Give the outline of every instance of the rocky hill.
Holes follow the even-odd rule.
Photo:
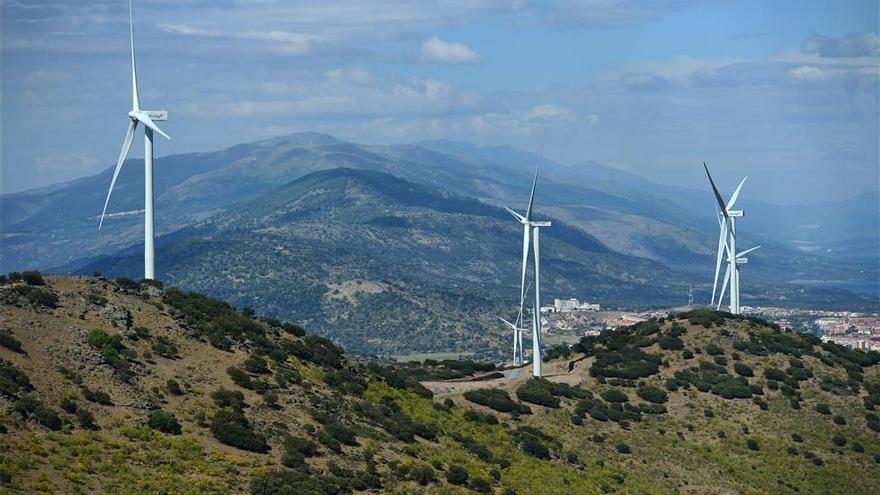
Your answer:
[[[570,494],[575,493],[875,493],[880,483],[880,355],[857,352],[755,321],[713,311],[696,311],[581,340],[575,347],[548,349],[547,380],[529,379],[530,370],[496,370],[492,364],[451,361],[402,366],[349,356],[330,341],[308,335],[301,327],[254,315],[205,296],[135,282],[81,277],[45,277],[29,272],[0,280],[0,489],[9,493],[249,493],[253,494],[404,493]]]

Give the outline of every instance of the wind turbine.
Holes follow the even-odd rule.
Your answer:
[[[513,365],[520,368],[523,364],[523,355],[522,334],[524,329],[522,325],[523,321],[523,306],[525,295],[528,291],[530,284],[523,293],[521,298],[520,311],[516,319],[513,323],[503,318],[499,318],[504,324],[513,330],[514,334],[513,359]]]
[[[737,254],[735,258],[735,274],[732,278],[735,282],[735,290],[733,282],[731,285],[731,291],[736,291],[737,295],[737,301],[739,301],[740,281],[739,275],[740,265],[749,263],[746,255],[762,247],[759,245]],[[730,265],[728,265],[726,271],[719,298],[716,309],[720,309],[721,303],[728,284],[731,279],[730,273]],[[730,257],[731,251],[727,250],[728,257]]]
[[[543,145],[538,159],[526,214],[522,215],[507,207],[506,210],[523,225],[523,247],[521,287],[520,321],[522,319],[526,288],[526,273],[530,246],[534,244],[534,277],[535,293],[532,328],[533,358],[533,376],[542,377],[542,355],[540,301],[540,227],[551,227],[551,222],[537,222],[533,220],[534,201],[539,169],[543,151]]]
[[[135,131],[139,123],[143,123],[145,130],[144,172],[145,176],[145,214],[144,273],[144,279],[154,279],[155,275],[154,244],[153,171],[153,132],[155,131],[170,140],[171,138],[156,125],[154,121],[168,121],[168,111],[147,111],[141,109],[138,90],[133,35],[133,25],[132,0],[129,5],[130,37],[132,77],[131,81],[132,99],[132,109],[128,114],[130,121],[114,171],[99,223],[99,231],[101,230],[111,195],[123,163],[130,149]]]
[[[719,208],[719,222],[720,230],[712,295],[710,305],[715,306],[715,298],[720,268],[725,252],[728,252],[728,269],[731,288],[729,309],[732,314],[739,314],[739,293],[738,274],[736,264],[736,256],[729,253],[736,253],[736,218],[744,217],[744,211],[733,209],[742,187],[748,177],[743,178],[726,204],[713,180],[705,161],[703,164]],[[718,305],[719,309],[724,292],[718,296]]]

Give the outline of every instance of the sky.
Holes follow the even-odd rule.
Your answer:
[[[743,196],[792,205],[841,200],[880,188],[878,1],[522,0],[436,0],[432,1],[140,0],[133,5],[141,103],[147,109],[168,110],[171,118],[160,125],[174,140],[157,139],[156,155],[212,150],[298,131],[318,131],[359,143],[404,143],[430,139],[466,140],[481,145],[507,144],[535,152],[546,139],[546,155],[562,163],[600,162],[664,183],[706,188],[701,162],[708,162],[722,185],[732,188],[743,174],[751,177]],[[2,87],[0,91],[0,191],[8,193],[88,176],[113,165],[125,134],[131,102],[129,88],[128,4],[123,0],[2,0]],[[130,156],[143,156],[138,138]]]

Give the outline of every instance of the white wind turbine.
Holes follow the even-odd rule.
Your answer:
[[[739,314],[739,294],[738,273],[736,265],[736,256],[730,253],[736,253],[736,219],[744,216],[743,210],[732,210],[747,177],[743,178],[726,204],[716,186],[705,162],[703,164],[719,208],[719,217],[720,230],[712,295],[710,305],[715,306],[716,302],[715,298],[721,265],[724,255],[727,254],[728,264],[727,268],[729,275],[731,289],[729,311],[734,314]],[[723,290],[718,299],[718,309],[723,297]]]
[[[538,161],[532,186],[527,210],[525,215],[521,215],[509,208],[505,209],[523,225],[523,248],[521,286],[521,300],[519,318],[522,322],[523,314],[523,309],[526,290],[526,274],[530,245],[534,244],[534,275],[535,295],[532,324],[533,360],[533,375],[537,377],[542,376],[542,355],[540,301],[540,228],[552,226],[550,222],[537,222],[533,220],[533,208],[539,168],[543,152],[542,148]],[[521,341],[520,335],[520,352],[522,352]]]
[[[513,323],[503,318],[498,319],[511,329],[512,329],[514,334],[513,357],[513,365],[516,367],[520,367],[524,364],[523,355],[522,334],[525,329],[522,325],[524,316],[523,311],[524,299],[530,286],[530,284],[523,293],[521,298],[520,311],[516,319]]]
[[[147,111],[140,108],[136,69],[133,34],[133,23],[132,4],[130,0],[129,10],[132,81],[132,109],[128,114],[130,121],[116,165],[104,205],[99,224],[99,232],[104,220],[111,195],[123,163],[130,149],[138,123],[143,123],[145,127],[145,147],[144,158],[145,166],[144,170],[145,178],[145,228],[144,263],[144,279],[154,279],[155,275],[154,246],[153,169],[153,135],[154,131],[171,140],[153,121],[166,121],[168,117],[167,111]]]
[[[731,291],[736,291],[737,295],[737,301],[739,301],[740,287],[739,266],[748,263],[748,259],[746,255],[762,247],[759,245],[737,254],[735,258],[735,275],[731,278],[730,266],[729,264],[726,270],[724,279],[719,297],[716,308],[720,310],[721,302],[723,298],[729,282],[732,280],[735,281],[729,285],[731,285]],[[731,254],[731,250],[727,250],[728,260]]]

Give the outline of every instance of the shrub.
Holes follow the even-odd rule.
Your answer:
[[[784,382],[787,378],[786,374],[780,370],[776,368],[768,368],[764,370],[764,376],[769,380],[773,380],[779,382]]]
[[[794,442],[803,443],[803,439],[801,435],[796,433],[792,433],[794,434],[791,434],[791,438]]]
[[[704,416],[708,418],[716,417],[713,409],[709,408],[705,408],[704,411]]]
[[[252,389],[254,388],[254,384],[250,376],[242,370],[236,367],[227,367],[227,373],[235,384],[240,386],[244,388]]]
[[[492,482],[485,478],[473,478],[470,483],[469,486],[470,489],[478,493],[492,493]]]
[[[724,354],[724,352],[722,348],[713,343],[710,343],[705,349],[706,353],[710,355],[715,356]]]
[[[852,451],[858,453],[863,453],[865,449],[864,450],[864,446],[860,443],[858,442],[853,442],[851,446]]]
[[[21,273],[21,278],[26,284],[34,286],[41,286],[45,285],[45,281],[39,271],[25,271]]]
[[[847,441],[846,437],[840,433],[836,433],[832,438],[832,443],[833,443],[838,446],[842,446],[846,445]]]
[[[746,377],[750,377],[754,376],[754,372],[753,372],[752,368],[745,364],[740,362],[734,362],[734,371],[739,375]]]
[[[29,286],[18,286],[13,288],[14,292],[22,296],[33,306],[38,307],[55,308],[59,300],[57,295],[42,288]]]
[[[750,450],[757,451],[760,449],[758,442],[756,440],[749,438],[751,439],[747,439],[746,445]]]
[[[577,415],[572,415],[570,419],[571,423],[575,425],[579,426],[583,424],[583,420],[581,416]]]
[[[673,337],[669,335],[662,335],[658,341],[660,348],[664,350],[681,350],[684,348],[684,344],[682,340],[677,337]]]
[[[101,353],[103,359],[107,362],[109,362],[119,357],[119,352],[125,348],[122,342],[122,336],[118,334],[110,335],[102,329],[92,329],[87,335],[86,341]]]
[[[176,396],[183,395],[184,392],[177,381],[173,379],[169,379],[166,383],[166,390],[171,394]]]
[[[221,388],[212,393],[211,397],[217,407],[224,408],[229,408],[237,412],[241,413],[246,405],[244,401],[244,395],[239,391],[232,391]]]
[[[684,349],[682,352],[682,357],[686,360],[693,359],[694,355],[692,351],[688,349]]]
[[[172,412],[170,412],[159,410],[154,410],[149,417],[148,425],[152,428],[161,432],[176,435],[181,434],[181,426]]]
[[[84,398],[89,401],[97,403],[103,405],[114,405],[109,395],[105,392],[98,390],[93,391],[85,387],[82,391]]]
[[[38,423],[54,431],[60,430],[63,424],[61,419],[55,410],[39,403],[33,412],[34,416]]]
[[[94,417],[92,413],[86,409],[80,407],[77,411],[76,416],[79,424],[83,429],[93,430],[97,429]]]
[[[425,486],[431,483],[435,480],[433,469],[428,464],[419,463],[412,467],[409,474],[411,479],[420,485]]]
[[[153,344],[151,348],[153,352],[160,356],[168,359],[172,359],[176,358],[178,351],[176,344],[170,339],[163,336],[158,336]]]
[[[250,354],[243,364],[243,368],[247,371],[254,374],[266,374],[270,373],[266,359],[258,355],[254,354]]]
[[[657,404],[662,404],[667,402],[667,393],[664,391],[656,387],[648,385],[644,385],[638,388],[637,393],[639,397],[646,401]]]
[[[4,331],[0,331],[0,345],[14,352],[22,354],[24,353],[22,349],[21,342],[12,335],[11,331],[7,330],[2,330]]]
[[[870,420],[867,423],[868,428],[874,431],[879,432],[880,432],[880,421]]]
[[[546,381],[538,378],[531,378],[517,389],[516,393],[518,398],[523,401],[552,408],[559,408],[560,402],[558,398],[554,397],[545,384]]]
[[[631,453],[631,449],[628,444],[622,443],[618,443],[615,447],[618,453],[626,454],[630,454]]]
[[[449,483],[456,485],[464,485],[467,481],[469,477],[468,471],[464,467],[454,464],[449,467],[446,474],[446,478]]]
[[[249,451],[264,453],[268,451],[269,447],[263,436],[254,431],[245,416],[237,411],[225,409],[221,409],[215,413],[210,428],[212,433],[221,443]]]
[[[830,407],[828,404],[824,403],[818,403],[815,408],[818,413],[825,415],[830,415],[831,413]]]
[[[60,403],[61,409],[70,414],[75,414],[77,410],[77,403],[69,397],[64,397]]]
[[[726,399],[741,398],[748,398],[752,396],[752,393],[748,386],[748,382],[743,378],[738,378],[726,377],[711,387],[711,391],[713,394],[718,395]]]
[[[537,437],[530,435],[523,435],[521,441],[523,451],[532,456],[541,459],[550,459],[550,451]]]
[[[0,360],[0,393],[7,395],[13,396],[17,394],[21,391],[28,391],[32,388],[27,375],[10,362]]]
[[[283,447],[284,451],[281,460],[282,464],[288,467],[297,467],[303,465],[307,457],[312,457],[319,454],[317,444],[311,440],[300,437],[289,436],[284,440]]]
[[[465,398],[470,401],[490,408],[500,412],[515,412],[523,414],[530,414],[531,410],[528,406],[514,402],[506,391],[499,389],[479,389],[477,390],[469,391],[464,394]]]
[[[627,402],[629,399],[626,393],[616,388],[611,388],[603,393],[602,397],[608,402],[616,403],[620,403]]]
[[[845,425],[847,424],[846,420],[843,416],[839,415],[835,415],[834,417],[833,415],[833,422],[838,425]]]
[[[762,399],[758,397],[755,397],[752,399],[754,404],[758,405],[761,410],[768,410],[769,406],[767,402]]]

